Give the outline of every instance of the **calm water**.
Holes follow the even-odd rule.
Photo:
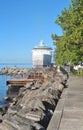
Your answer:
[[[11,68],[17,66],[15,67],[22,68],[31,68],[32,66],[32,64],[24,63],[11,63],[13,64],[9,63],[0,63],[0,69],[4,68],[5,67],[10,67]]]
[[[4,98],[7,94],[8,86],[6,85],[6,81],[10,79],[12,77],[4,75],[0,75],[0,106],[4,105]],[[1,62],[0,66],[0,70],[5,67],[10,67],[11,68],[15,66],[19,68],[31,68],[33,66],[29,64],[8,64],[4,63],[3,65]]]
[[[3,100],[6,95],[8,87],[7,88],[6,82],[9,78],[10,80],[10,76],[6,76],[0,75],[0,107],[2,105],[4,100]]]

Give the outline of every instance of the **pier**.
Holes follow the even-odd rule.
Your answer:
[[[29,78],[14,78],[7,81],[6,83],[8,87],[16,86],[20,86],[18,87],[23,86],[24,86],[28,83],[35,82],[42,82],[40,83],[44,82],[44,75],[43,77],[42,73],[29,73],[31,74],[27,77]]]
[[[28,83],[36,81],[36,79],[10,79],[12,80],[8,80],[6,83],[7,85],[11,87],[14,86],[24,86]]]

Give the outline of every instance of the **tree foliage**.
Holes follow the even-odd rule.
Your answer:
[[[66,62],[72,62],[70,63],[75,64],[79,62],[79,61],[83,62],[83,0],[71,0],[71,4],[69,5],[69,9],[64,8],[64,10],[60,13],[62,14],[58,16],[55,22],[57,24],[61,27],[63,32],[62,36],[57,36],[56,34],[52,34],[52,38],[54,42],[54,46],[56,47],[55,49],[54,58],[55,60],[57,65],[61,65]]]

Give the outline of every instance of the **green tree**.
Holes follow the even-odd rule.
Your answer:
[[[63,32],[62,36],[57,36],[56,34],[52,34],[52,38],[54,42],[55,49],[54,58],[56,62],[57,65],[61,65],[66,62],[72,62],[70,63],[75,64],[79,62],[79,61],[83,62],[83,0],[71,0],[71,4],[69,5],[69,9],[64,8],[64,10],[60,13],[62,14],[58,16],[55,22],[57,24],[61,27]]]

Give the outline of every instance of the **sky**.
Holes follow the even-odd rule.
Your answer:
[[[45,44],[46,45],[53,48],[54,50],[53,41],[51,37],[52,34],[62,35],[62,31],[60,27],[54,23],[57,18],[59,14],[60,15],[62,10],[65,8],[68,8],[70,3],[70,0],[0,0],[0,63],[32,63],[32,48],[35,46],[39,45],[40,41],[43,40]]]

